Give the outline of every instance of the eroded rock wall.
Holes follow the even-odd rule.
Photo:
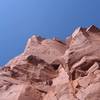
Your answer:
[[[0,68],[0,100],[99,100],[100,96],[100,29],[93,25],[88,28],[77,28],[71,36],[67,38],[65,43],[55,38],[53,39],[46,39],[42,38],[39,36],[32,36],[28,41],[25,49],[23,53],[9,61],[1,70]]]

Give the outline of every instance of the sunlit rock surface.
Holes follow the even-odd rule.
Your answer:
[[[100,100],[100,29],[93,25],[89,26],[91,27],[86,28],[82,28],[80,27],[75,30],[72,35],[67,38],[66,38],[65,42],[63,42],[55,38],[51,39],[46,39],[42,38],[39,36],[33,36],[29,39],[23,52],[23,53],[9,61],[1,70],[0,68],[0,100]]]

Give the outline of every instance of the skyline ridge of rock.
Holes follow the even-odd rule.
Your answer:
[[[94,25],[89,26],[91,27],[85,28],[80,27],[76,29],[75,30],[72,35],[67,38],[66,38],[65,42],[61,41],[61,40],[56,38],[50,39],[46,39],[39,36],[34,35],[28,39],[25,49],[22,54],[19,55],[11,60],[1,69],[0,70],[0,100],[99,100],[100,96],[100,29]]]

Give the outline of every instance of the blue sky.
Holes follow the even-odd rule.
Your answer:
[[[76,27],[81,26],[86,27],[92,24],[94,24],[100,27],[100,0],[0,0],[0,65],[3,65],[9,61],[9,60],[22,52],[25,46],[27,39],[34,34],[39,35],[43,36],[41,37],[51,38],[55,36],[59,38],[63,39],[67,36],[71,34]]]

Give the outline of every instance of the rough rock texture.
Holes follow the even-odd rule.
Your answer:
[[[39,36],[32,36],[28,41],[25,49],[23,53],[9,61],[1,70],[0,68],[0,100],[100,100],[100,29],[93,25],[88,28],[77,28],[71,36],[67,38],[65,43],[55,38],[53,39],[46,39],[42,38]]]

